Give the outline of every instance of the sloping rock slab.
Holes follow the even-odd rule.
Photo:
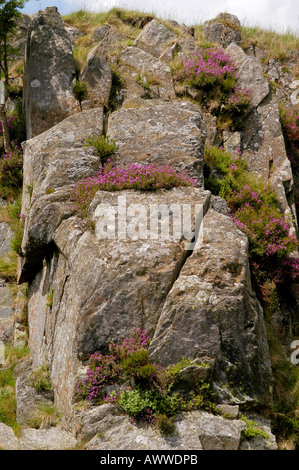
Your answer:
[[[20,438],[20,450],[75,450],[77,442],[73,435],[65,431],[58,428],[40,429],[29,429],[23,429]]]
[[[249,89],[251,94],[251,110],[257,107],[270,92],[268,80],[264,75],[264,71],[260,62],[255,56],[247,56],[241,48],[241,47],[235,44],[231,44],[225,50],[235,61],[238,66],[238,76],[236,86],[242,90]]]
[[[133,106],[142,105],[146,106],[146,99],[155,98],[168,101],[176,98],[170,67],[154,56],[137,47],[128,47],[122,51],[120,58],[120,71],[125,87],[125,96],[124,105],[126,106],[129,101]],[[142,80],[146,81],[148,89],[144,89],[138,82],[138,79],[142,84]]]
[[[3,450],[10,450],[12,451],[19,450],[19,442],[12,428],[3,423],[0,423],[0,449]]]
[[[244,422],[237,420],[229,420],[203,412],[197,411],[189,413],[182,413],[175,418],[175,429],[172,434],[165,436],[161,435],[155,428],[142,426],[136,426],[131,424],[128,417],[120,415],[107,415],[98,424],[98,429],[100,429],[101,437],[96,436],[86,445],[86,450],[179,450],[238,450],[242,440],[242,431],[247,427]]]

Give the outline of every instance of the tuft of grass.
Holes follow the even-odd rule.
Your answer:
[[[32,372],[30,376],[31,384],[31,386],[37,390],[38,392],[42,392],[51,390],[52,386],[49,372],[49,368],[47,364],[44,365],[39,367],[38,367],[34,370]]]
[[[242,47],[254,46],[266,51],[266,55],[263,62],[267,62],[271,59],[276,59],[283,62],[286,59],[287,51],[297,51],[299,48],[299,37],[295,35],[291,30],[281,34],[270,29],[265,29],[255,26],[242,26]]]
[[[37,408],[32,417],[30,421],[30,427],[37,429],[47,429],[51,427],[55,427],[59,423],[61,418],[61,414],[57,411],[54,405],[48,404],[42,404]]]

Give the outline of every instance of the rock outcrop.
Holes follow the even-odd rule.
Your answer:
[[[32,18],[29,27],[24,70],[24,103],[28,139],[24,144],[24,175],[22,208],[25,224],[18,275],[19,285],[28,281],[28,325],[32,367],[48,365],[53,390],[48,396],[32,390],[27,370],[17,378],[17,417],[22,426],[30,426],[30,416],[40,404],[54,404],[64,418],[56,429],[25,429],[17,439],[8,427],[0,424],[0,446],[6,449],[71,449],[83,440],[85,450],[208,450],[277,449],[270,422],[257,415],[259,426],[269,437],[246,438],[247,423],[242,416],[244,411],[267,412],[273,404],[273,378],[263,310],[252,287],[248,256],[248,239],[234,224],[225,201],[204,189],[204,145],[220,145],[232,152],[240,149],[251,171],[275,186],[283,213],[293,215],[294,231],[298,229],[294,204],[294,183],[280,125],[277,100],[271,92],[260,61],[240,47],[241,35],[239,19],[226,13],[204,25],[207,40],[224,46],[238,66],[238,88],[251,90],[252,103],[238,130],[218,130],[216,117],[204,111],[194,101],[178,98],[170,63],[174,58],[183,61],[185,55],[200,50],[193,31],[175,24],[175,33],[153,17],[136,18],[141,31],[134,42],[114,25],[102,25],[92,32],[93,45],[79,79],[86,83],[88,92],[80,107],[72,92],[75,73],[72,45],[82,33],[63,22],[56,8],[48,8]],[[202,378],[211,385],[220,413],[215,415],[202,411],[183,412],[174,419],[174,433],[166,436],[149,427],[135,425],[114,406],[108,404],[76,410],[77,383],[91,353],[108,353],[109,341],[120,342],[135,328],[145,329],[150,335],[150,360],[167,367],[185,358],[194,359],[194,365],[180,372],[180,385],[187,388]],[[186,172],[198,181],[198,187],[181,187],[151,191],[98,191],[91,202],[86,220],[82,220],[75,211],[70,196],[78,182],[97,173],[103,167],[95,149],[86,145],[87,136],[105,136],[115,140],[116,150],[110,157],[113,163],[127,167],[133,164],[158,164]],[[183,209],[190,215],[190,223],[182,233],[175,224],[177,211]],[[7,251],[8,226],[0,224],[0,250]],[[116,108],[110,107],[110,98],[118,91]],[[184,99],[193,95],[185,86]],[[0,318],[8,313],[0,307]],[[119,80],[117,91],[114,82],[116,74]]]
[[[67,117],[79,111],[79,105],[73,94],[73,81],[76,75],[71,41],[56,7],[49,7],[45,11],[41,11],[32,18],[28,31],[25,55],[24,74],[24,108],[26,119],[27,140],[40,134]]]

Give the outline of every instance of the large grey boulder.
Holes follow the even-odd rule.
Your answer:
[[[260,62],[255,56],[247,56],[240,46],[232,42],[225,50],[228,53],[238,66],[238,70],[236,86],[242,90],[249,89],[251,94],[251,110],[257,107],[270,92],[269,83],[267,79],[264,75],[264,71]]]
[[[293,175],[290,162],[287,156],[284,139],[280,122],[278,103],[276,97],[271,94],[244,120],[244,130],[242,133],[242,146],[244,150],[243,154],[249,164],[249,169],[266,182],[270,182],[275,189],[278,197],[282,211],[289,215],[291,213],[296,220],[294,203],[290,208],[289,206],[291,193],[294,191],[294,184]]]
[[[32,18],[29,28],[25,54],[24,75],[24,107],[26,118],[27,139],[40,134],[69,116],[80,111],[79,106],[73,95],[73,81],[75,77],[75,66],[72,51],[72,43],[56,7],[48,7],[44,11],[40,11]]]
[[[175,94],[171,71],[170,67],[162,61],[138,47],[127,47],[120,53],[120,72],[124,85],[124,107],[130,107],[147,106],[149,101],[154,98],[167,101],[175,99]]]
[[[254,403],[270,407],[272,398],[271,392],[272,376],[270,359],[262,309],[252,289],[248,261],[248,240],[236,227],[230,218],[210,209],[203,221],[203,236],[199,241],[192,255],[188,258],[165,303],[150,347],[151,359],[165,366],[173,364],[182,357],[199,358],[215,360],[211,379],[220,402],[235,404]]]
[[[115,157],[116,162],[123,165],[129,165],[133,163],[155,163],[163,165],[169,165],[179,171],[187,171],[189,175],[198,180],[200,186],[203,186],[203,152],[206,135],[206,130],[199,107],[188,102],[173,102],[169,103],[162,103],[146,107],[122,109],[114,113],[108,123],[108,134],[116,140],[117,150]]]
[[[205,22],[203,30],[206,37],[210,42],[222,45],[224,47],[228,46],[230,43],[234,42],[238,44],[241,42],[241,25],[239,19],[234,15],[227,13],[220,13],[216,18]]]
[[[188,248],[181,240],[166,237],[164,241],[150,236],[134,240],[134,230],[130,234],[133,219],[128,211],[137,207],[146,209],[148,216],[154,204],[163,204],[169,207],[172,204],[203,205],[203,214],[207,208],[210,194],[198,188],[176,188],[172,190],[150,193],[142,193],[131,191],[116,193],[98,192],[91,206],[90,218],[94,221],[94,230],[86,230],[80,219],[73,217],[62,222],[54,234],[53,241],[57,251],[49,258],[41,271],[29,285],[29,342],[35,367],[46,358],[50,365],[52,383],[55,391],[55,401],[60,411],[67,415],[71,414],[71,404],[74,397],[77,373],[80,368],[81,361],[88,359],[89,355],[96,351],[107,353],[109,341],[119,341],[125,338],[137,327],[143,327],[152,335],[155,329],[163,304],[189,253]],[[126,197],[128,235],[119,234],[119,238],[106,239],[101,235],[103,208],[118,209],[119,196]],[[46,302],[47,294],[53,291],[53,302],[50,312]],[[161,224],[168,222],[169,212],[161,217]]]
[[[257,423],[257,428],[267,433],[268,437],[249,439],[245,438],[244,433],[247,427],[246,423],[240,419],[229,419],[202,411],[195,411],[187,413],[182,413],[175,417],[173,432],[166,435],[159,432],[158,428],[147,426],[137,426],[131,423],[128,417],[118,413],[117,407],[113,410],[110,405],[103,405],[81,413],[81,431],[77,438],[90,441],[85,446],[85,450],[167,450],[178,451],[191,450],[195,451],[202,450],[221,450],[229,451],[236,450],[277,450],[277,444],[269,426],[264,423]]]

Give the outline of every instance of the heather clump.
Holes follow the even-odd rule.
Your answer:
[[[237,68],[231,58],[220,48],[210,47],[212,48],[201,48],[201,52],[185,58],[185,70],[187,78],[187,82],[192,86],[198,88],[207,89],[218,86],[224,91],[232,88],[236,80]]]
[[[198,98],[201,104],[210,112],[218,117],[218,127],[229,126],[238,127],[240,119],[249,108],[251,103],[251,94],[249,89],[241,90],[236,85],[237,77],[237,66],[229,55],[220,47],[202,47],[198,53],[185,57],[184,63],[185,81],[191,87],[199,90]]]
[[[210,400],[212,395],[208,392],[209,384],[196,383],[194,390],[190,390],[190,398],[186,399],[173,389],[180,371],[189,365],[193,364],[192,360],[183,359],[180,363],[168,368],[164,368],[150,361],[148,349],[150,344],[149,335],[144,329],[136,328],[129,337],[123,340],[118,344],[110,342],[109,347],[109,354],[105,356],[95,353],[90,356],[88,368],[84,377],[78,381],[77,388],[78,392],[81,397],[96,403],[109,403],[117,406],[119,410],[129,415],[132,423],[139,423],[151,426],[155,425],[160,426],[181,411],[187,411],[200,408],[212,410],[213,406]]]
[[[275,191],[270,185],[266,185],[257,178],[253,178],[251,173],[247,171],[246,163],[240,154],[232,155],[220,148],[211,148],[205,150],[205,160],[208,167],[217,171],[217,178],[211,173],[206,179],[206,188],[211,190],[215,194],[225,198],[231,211],[233,219],[238,228],[247,235],[249,242],[249,258],[255,286],[262,298],[265,291],[265,286],[269,286],[269,282],[276,289],[282,288],[292,281],[299,281],[299,260],[292,255],[298,245],[297,240],[291,229],[292,224],[291,220],[281,213]]]
[[[118,191],[130,189],[151,191],[163,188],[168,189],[179,186],[197,186],[197,181],[189,177],[186,172],[179,173],[167,166],[159,166],[154,164],[142,165],[132,164],[126,168],[119,166],[115,167],[111,161],[108,160],[97,175],[88,178],[78,183],[75,187],[70,200],[74,203],[74,208],[79,216],[86,217],[89,206],[97,191]]]

